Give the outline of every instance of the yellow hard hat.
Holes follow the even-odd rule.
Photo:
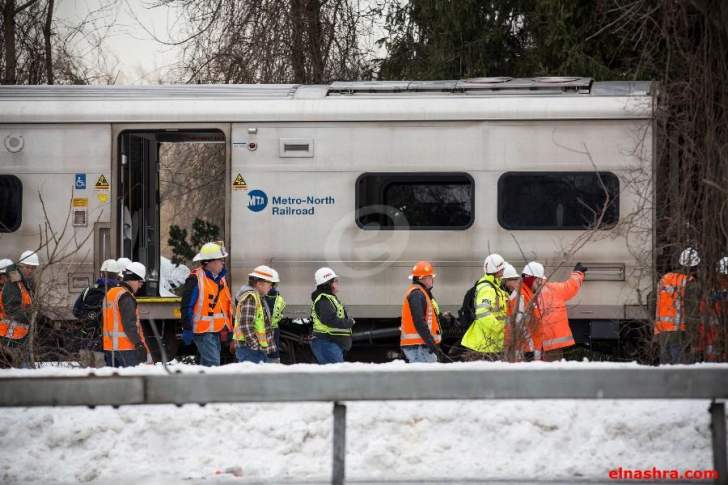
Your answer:
[[[196,262],[201,261],[206,261],[226,258],[228,254],[225,250],[222,244],[218,242],[210,242],[203,245],[197,255],[192,260]]]

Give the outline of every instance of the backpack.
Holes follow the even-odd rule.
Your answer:
[[[458,311],[458,320],[463,328],[468,328],[475,320],[475,298],[478,287],[479,280],[474,283],[474,284],[465,294],[461,308]],[[489,281],[484,281],[480,284],[488,284],[495,289],[495,286]]]
[[[73,313],[75,317],[81,320],[97,320],[101,314],[101,309],[105,295],[105,291],[104,287],[89,287],[81,293],[73,309]]]

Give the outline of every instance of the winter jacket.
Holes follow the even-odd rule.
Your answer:
[[[341,329],[351,329],[354,324],[354,320],[348,316],[348,312],[344,311],[344,318],[338,318],[336,308],[327,298],[322,298],[315,304],[315,311],[322,323],[330,327]],[[346,352],[352,347],[352,340],[351,336],[339,335],[331,335],[317,332],[313,332],[314,337],[328,339],[336,343]],[[328,291],[317,288],[311,295],[311,300],[315,301],[320,294],[324,293],[332,296],[337,297]]]

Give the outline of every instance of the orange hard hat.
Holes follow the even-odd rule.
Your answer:
[[[418,277],[435,276],[432,264],[428,261],[419,261],[413,266],[412,270],[411,277]]]

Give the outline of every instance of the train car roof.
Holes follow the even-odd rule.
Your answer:
[[[589,78],[569,77],[542,77],[538,78],[482,78],[446,81],[395,81],[335,82],[325,85],[270,84],[250,85],[219,84],[215,85],[91,86],[0,86],[0,123],[167,122],[375,121],[397,120],[406,121],[516,119],[598,119],[651,118],[654,83],[647,81],[624,82],[620,81],[596,82]]]

